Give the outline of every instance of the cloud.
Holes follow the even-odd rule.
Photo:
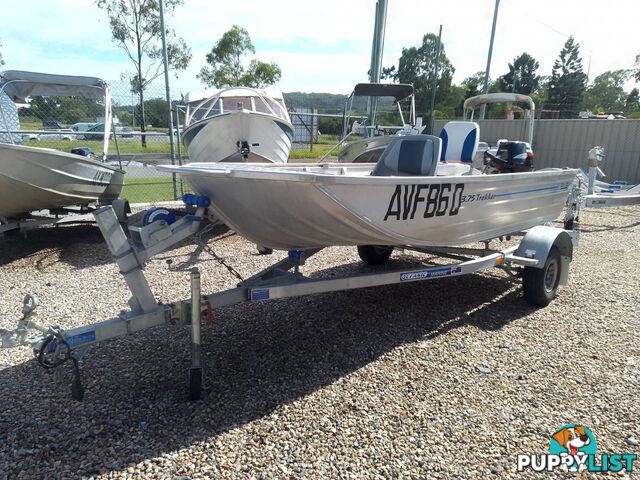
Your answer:
[[[369,66],[376,0],[326,0],[319,2],[292,0],[269,1],[247,0],[221,3],[208,0],[185,0],[184,4],[166,21],[192,49],[193,59],[188,69],[171,81],[173,90],[184,92],[202,87],[195,75],[205,63],[204,57],[219,37],[234,24],[247,28],[257,49],[256,57],[279,63],[284,73],[278,88],[287,91],[319,91],[348,93],[356,82],[365,81]],[[568,35],[574,35],[581,46],[585,71],[591,58],[591,78],[607,70],[632,67],[636,53],[640,53],[640,36],[637,26],[637,0],[618,0],[614,3],[597,0],[539,0],[535,3],[516,0],[501,0],[491,73],[494,78],[506,72],[508,62],[526,50],[540,62],[539,74],[548,75]],[[0,37],[6,67],[48,72],[99,76],[114,81],[133,67],[125,54],[112,43],[106,14],[90,0],[32,0],[19,4],[20,16],[3,16]],[[454,80],[459,83],[466,77],[485,68],[494,4],[494,0],[451,0],[439,3],[411,0],[389,0],[383,66],[396,65],[403,47],[419,45],[424,34],[430,32],[437,33],[439,24],[443,24],[443,41],[446,52],[456,69]]]

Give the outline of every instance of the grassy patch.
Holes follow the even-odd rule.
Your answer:
[[[125,185],[122,191],[121,198],[125,198],[131,203],[142,203],[158,201],[167,201],[174,200],[172,177],[168,176],[163,176],[147,178],[127,178],[125,174]],[[176,184],[178,197],[181,195],[180,184],[178,179]]]

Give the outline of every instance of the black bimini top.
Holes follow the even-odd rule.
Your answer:
[[[410,84],[394,84],[372,83],[360,83],[355,86],[351,96],[361,96],[380,97],[389,96],[393,97],[398,101],[402,100],[414,94],[414,87]]]

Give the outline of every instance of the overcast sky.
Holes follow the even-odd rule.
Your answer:
[[[294,0],[224,0],[186,0],[167,24],[192,48],[193,58],[188,69],[172,80],[172,90],[182,92],[203,88],[195,75],[205,63],[205,55],[220,36],[234,24],[247,29],[257,49],[256,58],[278,63],[282,69],[282,79],[276,87],[284,91],[348,93],[355,83],[367,80],[374,22],[375,0],[326,0],[316,1]],[[526,50],[540,62],[539,74],[548,75],[568,35],[573,35],[580,44],[585,72],[591,58],[590,79],[607,70],[632,67],[636,55],[640,53],[640,0],[501,0],[491,73],[494,78],[507,70],[507,63]],[[108,80],[117,80],[122,72],[131,71],[130,60],[112,42],[106,15],[89,0],[29,0],[18,3],[14,0],[0,0],[0,44],[7,68],[56,73],[98,76]],[[485,68],[494,4],[494,0],[389,0],[383,66],[396,65],[403,47],[420,45],[423,34],[437,31],[439,24],[443,24],[443,41],[446,53],[456,70],[454,80],[457,84],[468,76]]]

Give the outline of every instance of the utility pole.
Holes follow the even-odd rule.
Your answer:
[[[164,9],[163,0],[159,0],[159,8],[163,58],[166,96],[166,100],[168,108],[169,141],[170,147],[171,164],[175,166],[174,135],[172,109],[170,93],[169,76],[169,68],[168,55],[166,43],[166,33],[164,21]],[[174,200],[177,200],[177,193],[176,176],[173,172],[172,177]]]
[[[495,5],[492,28],[486,68],[485,73],[484,84],[482,93],[485,94],[488,92],[488,84],[489,80],[492,55],[498,12],[500,0],[495,0]],[[485,118],[486,105],[482,104],[480,112],[480,120]]]
[[[378,0],[376,3],[374,30],[372,46],[371,63],[369,75],[369,79],[371,83],[379,83],[380,81],[382,66],[382,58],[384,46],[384,39],[386,26],[387,6],[387,0]],[[377,106],[377,99],[370,97],[368,103],[368,117],[371,127],[375,119],[375,113]]]
[[[442,23],[439,28],[438,42],[436,51],[435,68],[434,79],[433,77],[430,107],[429,126],[429,133],[433,135],[434,115],[435,101],[437,85],[439,65],[441,45],[442,31]]]

